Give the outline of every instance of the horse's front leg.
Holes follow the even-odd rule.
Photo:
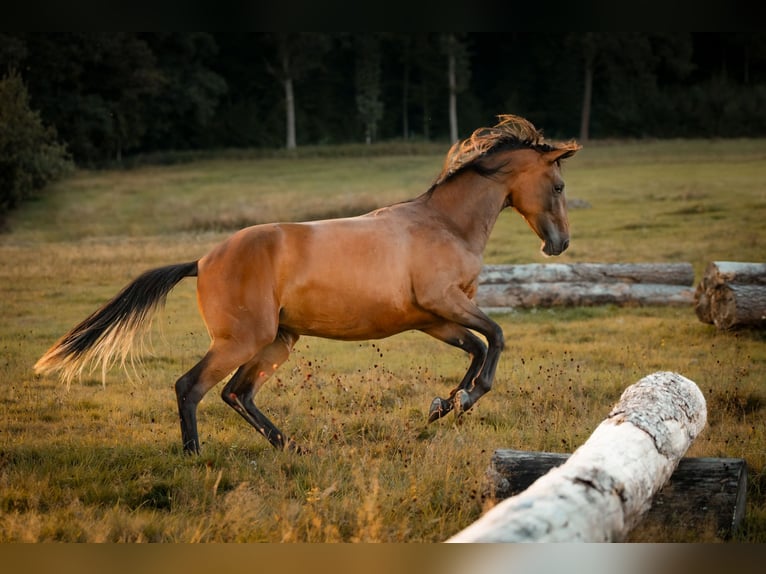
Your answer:
[[[475,334],[468,329],[456,323],[445,323],[422,331],[443,342],[466,351],[471,357],[471,362],[462,380],[450,393],[448,398],[435,397],[430,405],[428,421],[430,423],[446,415],[453,409],[456,394],[463,389],[470,388],[483,367],[487,354],[487,347]]]
[[[467,374],[463,381],[454,394],[454,398],[450,401],[459,414],[471,408],[479,398],[491,389],[500,355],[505,345],[504,335],[499,325],[488,317],[460,288],[454,287],[437,300],[421,304],[450,323],[454,323],[468,330],[476,331],[485,337],[487,341],[486,355],[475,376],[469,379]],[[439,410],[442,404],[434,401],[431,406],[431,413],[428,420],[435,420],[440,417]]]
[[[500,356],[505,344],[503,332],[499,325],[487,318],[488,324],[481,327],[486,330],[479,331],[488,339],[487,356],[479,374],[471,384],[457,390],[453,403],[459,414],[468,410],[485,394],[491,390]]]

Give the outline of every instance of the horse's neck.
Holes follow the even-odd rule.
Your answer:
[[[452,225],[477,254],[483,253],[491,232],[504,205],[505,196],[500,185],[496,182],[468,171],[434,188],[429,195],[427,204],[450,221]]]

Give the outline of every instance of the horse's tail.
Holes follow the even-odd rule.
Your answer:
[[[197,276],[198,267],[196,262],[172,265],[147,271],[127,286],[111,300],[67,333],[38,360],[34,367],[35,373],[44,374],[59,371],[62,379],[69,383],[75,376],[79,376],[88,364],[94,367],[100,364],[104,378],[108,368],[118,359],[123,366],[130,357],[132,361],[134,345],[148,329],[154,312],[163,306],[167,295],[183,278]]]

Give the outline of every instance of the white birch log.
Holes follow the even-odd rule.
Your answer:
[[[645,377],[627,389],[607,417],[580,448],[562,465],[545,474],[522,493],[500,502],[477,521],[452,537],[446,542],[601,542],[622,540],[650,507],[653,496],[666,482],[693,441],[704,428],[707,416],[705,399],[695,383],[677,373],[659,372]]]
[[[694,272],[691,263],[576,263],[570,264],[553,263],[545,264],[484,265],[478,281],[483,284],[536,282],[537,283],[621,283],[634,284],[638,283],[692,286],[694,281]]]
[[[619,306],[636,305],[664,305],[687,306],[693,304],[694,290],[690,287],[662,284],[596,283],[572,283],[532,282],[527,283],[479,285],[475,299],[477,304],[486,312],[507,310],[517,308],[591,306],[614,304]]]
[[[622,305],[690,305],[694,297],[694,272],[690,263],[655,263],[621,264],[579,263],[565,264],[486,265],[480,275],[476,301],[479,306],[488,311],[506,310],[516,308],[563,306],[588,306],[609,304]]]

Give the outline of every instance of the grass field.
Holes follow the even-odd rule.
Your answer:
[[[708,400],[708,427],[687,455],[746,458],[749,469],[747,518],[735,541],[766,542],[766,333],[754,331],[723,333],[698,321],[691,308],[642,307],[523,310],[496,316],[508,339],[493,390],[457,423],[452,416],[426,426],[429,400],[450,390],[468,368],[466,356],[416,332],[376,342],[345,343],[303,338],[292,357],[258,396],[260,408],[311,452],[303,456],[275,451],[211,391],[198,410],[203,455],[191,458],[181,453],[173,384],[205,351],[209,340],[195,306],[194,280],[186,280],[171,295],[166,309],[158,318],[153,351],[132,380],[119,370],[70,385],[32,375],[33,362],[62,334],[146,268],[197,258],[239,226],[272,220],[305,219],[357,213],[422,193],[438,172],[447,146],[432,146],[411,154],[305,153],[296,157],[216,156],[182,164],[75,173],[8,217],[0,244],[0,541],[397,541],[438,542],[467,526],[493,503],[484,496],[485,471],[494,448],[571,452],[588,437],[627,386],[656,370],[674,370],[697,382]],[[568,195],[591,206],[571,210],[572,246],[557,262],[692,262],[699,279],[707,262],[715,260],[765,261],[766,250],[766,140],[593,143],[565,165]],[[487,263],[544,262],[537,239],[516,213],[502,215],[486,252]],[[691,532],[677,526],[653,532],[636,531],[633,540],[719,541],[715,532]]]

